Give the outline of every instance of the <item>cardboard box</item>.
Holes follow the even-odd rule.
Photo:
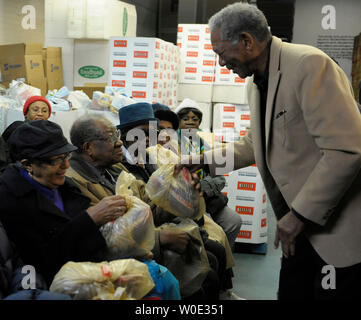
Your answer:
[[[110,44],[109,78],[108,82],[110,86],[122,88],[126,95],[140,101],[146,101],[151,103],[158,102],[173,108],[177,105],[178,63],[179,65],[179,49],[173,44],[157,38],[135,37],[112,37]]]
[[[200,84],[212,84],[214,81],[215,66],[216,56],[212,49],[210,38],[210,33],[208,25],[204,24],[178,24],[177,43],[178,47],[179,45],[181,60],[179,74],[179,83]]]
[[[186,98],[192,99],[192,100],[200,102],[209,103],[212,101],[213,85],[214,84],[194,84],[182,83],[178,83],[178,101],[182,101]]]
[[[20,78],[24,78],[26,83],[37,88],[41,89],[41,93],[44,97],[47,93],[48,89],[60,89],[63,85],[63,77],[61,53],[61,48],[51,47],[44,49],[42,43],[29,43],[25,44],[20,44],[0,46],[0,70],[2,77],[1,81],[7,88],[11,81]]]
[[[109,75],[109,62],[110,42],[107,40],[74,40],[74,77],[73,75],[74,82],[74,86],[84,86],[85,83],[103,83],[108,81]]]
[[[240,137],[245,135],[247,128],[250,124],[250,111],[248,105],[243,105],[222,103],[218,103],[213,105],[213,130],[216,136],[217,141],[224,141],[229,142],[234,141],[238,141]]]
[[[99,91],[104,92],[105,88],[107,85],[107,83],[85,83],[84,86],[75,86],[74,88],[75,92],[77,90],[81,90],[86,94],[87,94],[90,99],[92,99],[94,90],[95,91]]]
[[[267,201],[266,192],[260,175],[257,167],[254,165],[249,167],[231,172],[225,176],[226,180],[226,186],[222,191],[229,199],[228,206],[242,216],[243,224],[235,242],[254,243],[263,243],[267,242]]]
[[[42,43],[27,43],[25,46],[25,57],[26,79],[26,83],[32,86],[40,89],[43,96],[47,95],[47,82],[45,78],[44,72],[43,59],[42,50],[43,52],[43,47]]]
[[[62,57],[62,47],[46,47],[46,63],[45,67],[46,73],[45,71],[48,86],[48,90],[59,89],[64,86],[63,74]]]
[[[67,34],[69,38],[86,39],[108,39],[113,36],[123,36],[136,37],[137,15],[135,5],[116,0],[78,0],[76,1],[69,1],[67,25]]]
[[[21,43],[22,44],[4,45],[0,45],[0,82],[6,87],[8,87],[10,82],[15,79],[20,78],[26,78],[25,56],[24,58],[25,50],[25,44]]]

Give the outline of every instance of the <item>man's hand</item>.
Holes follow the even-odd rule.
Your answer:
[[[290,256],[288,255],[295,256],[295,239],[299,233],[303,230],[305,226],[303,222],[295,216],[292,212],[289,212],[278,221],[277,226],[274,244],[276,249],[277,249],[279,245],[279,241],[281,241],[283,255],[287,258]]]
[[[92,219],[96,225],[101,226],[107,222],[112,221],[125,214],[127,211],[126,201],[124,197],[119,195],[104,197],[101,201],[94,206],[87,208],[87,212]]]
[[[171,250],[179,253],[183,253],[185,251],[189,241],[189,237],[187,233],[183,231],[178,230],[162,229],[159,234],[160,240],[160,244],[165,247]]]
[[[204,156],[202,153],[202,155],[182,156],[180,163],[176,165],[174,172],[174,175],[176,175],[181,171],[183,167],[186,167],[191,173],[196,171],[200,169],[204,166]]]

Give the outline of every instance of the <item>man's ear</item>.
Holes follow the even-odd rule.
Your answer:
[[[242,32],[240,35],[240,41],[241,41],[243,45],[246,50],[252,50],[254,45],[254,38],[250,33],[246,32]]]
[[[89,155],[93,154],[92,153],[92,147],[91,142],[84,142],[82,146],[82,152],[84,152],[88,154]]]

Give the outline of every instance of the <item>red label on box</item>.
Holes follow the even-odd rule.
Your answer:
[[[237,234],[237,238],[246,239],[251,239],[252,235],[252,231],[247,231],[243,230],[245,231],[240,231],[238,235]]]
[[[146,98],[146,92],[142,91],[132,91],[132,97],[135,98]]]
[[[246,130],[241,130],[240,132],[240,136],[245,136],[247,132]]]
[[[159,67],[159,62],[155,62],[154,69],[158,69]]]
[[[253,207],[241,206],[236,206],[235,211],[240,214],[251,215],[255,214],[254,213],[254,209]]]
[[[147,72],[141,71],[133,71],[133,78],[143,78],[143,79],[147,78]]]
[[[113,63],[113,67],[126,67],[126,61],[124,60],[114,60]]]
[[[204,47],[205,50],[212,50],[212,45],[210,44],[205,44]]]
[[[205,31],[208,35],[210,32],[210,31],[209,27],[206,27]]]
[[[246,114],[242,115],[241,116],[241,120],[250,120],[250,115],[244,115]]]
[[[262,202],[265,203],[266,201],[266,194],[264,194],[262,198]]]
[[[183,32],[183,27],[178,27],[178,31],[177,29],[178,32]]]
[[[126,82],[123,80],[112,80],[112,86],[117,87],[125,87]]]
[[[148,51],[134,51],[134,58],[148,58]]]
[[[198,52],[194,51],[187,51],[187,57],[198,57]]]
[[[235,106],[224,106],[223,109],[224,112],[235,112]]]
[[[236,82],[234,83],[245,83],[245,79],[238,77],[236,77],[234,81]]]
[[[127,40],[114,40],[114,47],[127,47]]]
[[[153,85],[153,89],[157,89],[158,87],[158,82],[154,82]]]
[[[223,128],[233,128],[235,127],[235,123],[233,122],[223,122],[222,125]]]
[[[226,74],[230,74],[230,70],[229,70],[226,68],[221,68],[220,70],[220,74],[225,75]]]
[[[238,181],[237,188],[238,190],[255,191],[256,191],[256,183],[248,182],[246,182]]]
[[[193,67],[186,67],[185,70],[186,73],[196,73],[197,72],[197,68]]]
[[[155,47],[157,48],[155,49],[160,49],[160,44],[157,40]]]
[[[199,41],[199,35],[189,35],[188,37],[188,41]]]
[[[180,48],[182,48],[182,43],[177,43],[177,46]]]
[[[213,77],[211,76],[202,76],[202,82],[213,82]]]
[[[215,65],[215,61],[211,60],[204,60],[203,63],[204,66],[214,66]]]
[[[267,219],[265,218],[263,219],[261,219],[261,227],[266,227],[267,225]]]

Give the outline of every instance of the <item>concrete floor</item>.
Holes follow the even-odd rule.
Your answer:
[[[278,285],[280,265],[281,251],[280,247],[276,250],[273,245],[276,226],[276,219],[272,209],[269,205],[267,209],[268,219],[268,231],[267,252],[265,255],[261,254],[234,253],[236,265],[233,269],[234,274],[232,291],[241,297],[250,300],[277,300],[277,295]]]

